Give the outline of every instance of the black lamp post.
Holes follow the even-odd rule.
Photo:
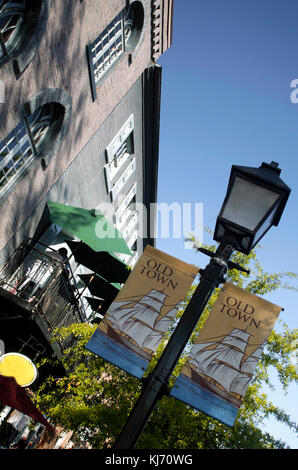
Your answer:
[[[229,261],[234,249],[247,255],[273,224],[277,226],[290,193],[290,188],[279,178],[280,170],[277,163],[273,162],[269,164],[264,163],[258,168],[233,166],[225,199],[216,223],[214,239],[220,243],[215,253],[202,249],[198,250],[212,257],[205,270],[200,270],[200,281],[177,326],[151,375],[143,381],[143,389],[128,419],[116,441],[113,449],[129,449],[133,448],[148,419],[157,401],[164,395],[168,394],[168,381],[176,364],[186,345],[210,297],[217,286],[225,281],[224,275],[229,268],[234,268],[248,272],[237,264]]]

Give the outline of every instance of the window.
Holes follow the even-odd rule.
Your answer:
[[[125,212],[127,208],[128,209],[130,205],[132,209],[132,207],[136,200],[137,187],[137,183],[134,183],[134,184],[120,205],[115,212],[114,217],[114,222],[117,228],[121,227],[123,225],[124,219],[124,214],[127,214],[132,215],[132,211]]]
[[[138,257],[137,246],[138,230],[135,230],[131,235],[126,241],[128,246],[132,253],[132,256],[130,255],[123,254],[119,253],[117,254],[118,258],[122,260],[125,263],[132,267],[133,267],[136,262]]]
[[[33,58],[36,52],[45,30],[45,26],[49,15],[50,5],[50,0],[0,0],[0,64],[5,64],[8,60],[13,59],[14,70],[17,76],[23,72]]]
[[[106,157],[107,163],[104,167],[107,190],[110,194],[112,202],[116,197],[126,183],[136,167],[136,162],[134,157],[132,158],[134,151],[133,131],[134,127],[134,121],[132,114],[106,149]],[[123,168],[125,163],[131,158],[131,160],[129,164],[121,175],[121,171]]]
[[[97,84],[102,74],[110,68],[117,59],[125,50],[125,37],[123,34],[123,30],[125,22],[124,13],[122,12],[108,27],[93,44],[92,51],[95,82]]]
[[[136,160],[134,157],[133,159],[125,170],[121,176],[114,185],[110,193],[111,199],[114,202],[116,198],[123,188],[135,170],[136,168]]]
[[[62,106],[57,103],[47,103],[39,108],[30,115],[24,118],[0,144],[0,198],[7,190],[20,176],[29,165],[34,158],[41,152],[48,141],[51,131],[58,119],[59,121]]]
[[[134,118],[132,114],[122,127],[118,133],[113,139],[106,149],[106,158],[107,162],[115,161],[115,156],[118,164],[124,154],[128,153],[130,154],[134,152],[133,145],[133,135],[132,135],[134,127]]]
[[[138,214],[136,208],[136,201],[137,183],[135,183],[118,208],[115,213],[114,217],[114,221],[117,227],[121,232],[128,246],[132,252],[133,256],[118,253],[117,255],[123,262],[127,263],[132,266],[134,265],[138,257],[137,253],[138,223]]]
[[[26,0],[0,0],[0,41],[1,51],[2,55],[8,55],[9,50],[13,44],[20,30],[21,24],[22,24],[26,6]]]
[[[140,1],[134,1],[131,5],[120,12],[117,16],[98,37],[95,41],[87,46],[87,52],[88,58],[93,100],[96,100],[96,89],[103,77],[126,51],[134,48],[136,44],[139,40],[143,25],[144,17],[144,12],[143,7]]]
[[[137,226],[138,220],[138,216],[137,211],[131,210],[129,207],[125,212],[122,218],[121,223],[122,221],[121,228],[122,228],[121,232],[125,240],[127,241],[130,234]]]

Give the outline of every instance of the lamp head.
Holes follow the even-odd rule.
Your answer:
[[[280,175],[281,170],[276,162],[272,162],[269,164],[263,162],[259,168],[233,165],[231,171],[226,195],[216,223],[214,235],[214,240],[219,242],[230,241],[233,245],[235,249],[245,254],[249,254],[252,249],[272,226],[277,226],[291,191],[289,187],[281,180]]]

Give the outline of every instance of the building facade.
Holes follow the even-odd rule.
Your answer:
[[[103,213],[107,207],[106,219],[122,233],[130,253],[115,253],[117,260],[132,268],[147,244],[154,245],[154,221],[148,207],[157,200],[158,155],[161,87],[161,68],[156,61],[170,46],[172,39],[173,0],[0,0],[0,312],[0,337],[4,342],[6,352],[19,352],[29,357],[33,362],[46,355],[60,355],[67,342],[51,343],[51,335],[55,327],[76,322],[90,322],[104,314],[112,298],[109,291],[112,278],[105,284],[108,295],[91,292],[80,276],[92,274],[92,270],[77,261],[70,247],[72,242],[80,243],[80,238],[53,221],[49,202]],[[14,432],[0,443],[2,447],[28,436],[28,426],[23,428],[9,407],[2,408],[1,420]],[[28,446],[39,439],[40,426],[36,425]],[[101,308],[93,307],[91,301],[98,299]],[[138,211],[138,206],[147,208],[146,212]],[[110,263],[110,253],[103,263]],[[140,237],[140,223],[144,229]]]
[[[161,89],[161,68],[156,62],[171,44],[173,0],[36,0],[3,0],[0,4],[0,77],[4,98],[0,104],[0,294],[1,338],[5,341],[6,351],[21,351],[33,360],[46,352],[60,354],[62,345],[49,343],[53,327],[88,320],[94,317],[94,312],[86,300],[86,294],[94,297],[82,283],[79,275],[91,273],[89,269],[76,262],[66,241],[80,239],[52,221],[49,201],[90,210],[110,207],[106,217],[122,233],[131,255],[116,253],[122,262],[132,267],[147,244],[154,244],[152,227],[154,223],[149,210],[140,216],[136,208],[139,202],[148,208],[156,201],[158,164],[159,120]],[[144,237],[140,237],[138,231],[141,222],[147,227]],[[67,260],[58,253],[61,248],[67,249]]]

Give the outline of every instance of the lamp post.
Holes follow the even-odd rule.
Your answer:
[[[273,162],[269,164],[264,163],[258,168],[238,166],[233,165],[228,186],[227,193],[216,223],[214,239],[220,243],[215,253],[202,249],[198,250],[212,257],[209,263],[200,273],[200,281],[177,326],[170,338],[155,368],[149,377],[144,380],[143,389],[136,403],[114,445],[114,449],[130,449],[134,447],[157,401],[164,395],[168,394],[168,381],[176,364],[180,357],[210,297],[217,286],[225,281],[224,275],[228,269],[234,268],[248,272],[237,264],[229,260],[234,250],[247,254],[260,240],[273,224],[277,226],[283,211],[291,190],[280,178],[280,170],[277,163]]]

